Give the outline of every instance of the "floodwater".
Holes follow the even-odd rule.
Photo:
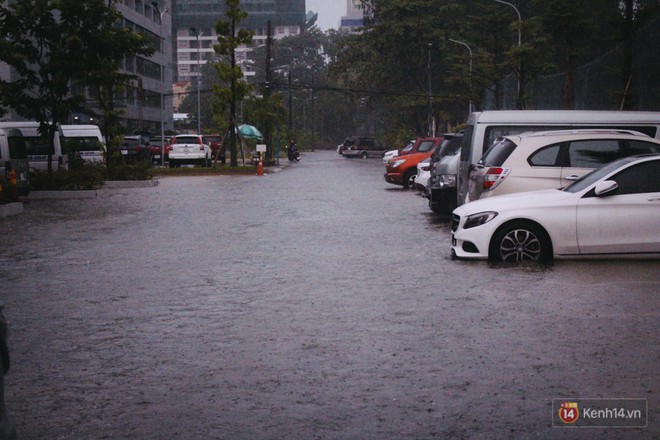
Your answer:
[[[236,439],[659,438],[660,261],[559,261],[550,266],[491,266],[484,262],[460,262],[451,260],[449,220],[433,216],[422,196],[385,183],[380,159],[348,160],[328,151],[304,154],[301,162],[265,176],[169,177],[152,188],[108,189],[95,199],[32,200],[20,216],[0,219],[0,294],[10,326],[11,371],[5,378],[5,399],[20,439]],[[552,398],[647,398],[649,427],[640,429],[573,429],[552,427]]]

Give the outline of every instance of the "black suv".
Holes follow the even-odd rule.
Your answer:
[[[349,137],[343,142],[341,153],[344,157],[359,157],[363,158],[372,157],[381,157],[387,149],[383,144],[370,137]]]

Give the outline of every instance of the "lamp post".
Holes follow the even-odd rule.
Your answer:
[[[200,93],[201,81],[201,69],[200,42],[200,38],[203,34],[202,30],[198,35],[196,32],[196,28],[191,28],[191,31],[196,34],[197,48],[197,63],[198,67],[197,76],[197,123],[198,127],[197,133],[201,135],[201,97]]]
[[[469,111],[468,115],[472,113],[472,101],[471,97],[472,89],[472,75],[473,55],[472,51],[470,47],[467,43],[454,39],[448,38],[449,41],[465,46],[468,49],[470,57],[469,66]]]
[[[501,0],[492,0],[494,1],[512,7],[515,11],[518,17],[518,47],[520,50],[521,44],[521,36],[522,20],[521,15],[517,7],[511,3]],[[519,66],[517,76],[517,91],[518,103],[520,107],[522,107],[521,92],[520,72],[521,68],[520,64],[522,60],[519,60]]]
[[[167,9],[160,11],[157,1],[152,1],[152,4],[159,16],[160,32],[160,49],[163,60],[161,67],[161,75],[160,98],[160,106],[161,150],[161,166],[164,166],[165,149],[164,128],[164,94],[163,90],[166,79],[165,74],[166,63],[165,58],[165,47],[163,35],[163,25],[162,21],[164,16],[168,11]]]
[[[435,127],[432,108],[432,89],[431,60],[431,53],[432,43],[428,43],[428,61],[427,65],[428,81],[428,132],[431,137],[435,137]]]

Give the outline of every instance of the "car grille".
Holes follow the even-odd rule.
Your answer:
[[[456,215],[457,214],[452,214],[452,218],[451,229],[452,231],[456,231],[459,225],[460,221],[460,216]]]

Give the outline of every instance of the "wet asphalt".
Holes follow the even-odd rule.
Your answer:
[[[31,200],[21,215],[0,220],[0,297],[10,324],[11,370],[4,380],[7,406],[21,439],[204,439],[657,438],[659,434],[660,261],[557,261],[553,265],[491,266],[486,263],[453,261],[450,257],[450,221],[433,215],[422,196],[385,183],[380,159],[346,160],[332,151],[305,153],[301,162],[263,176],[168,177],[155,187],[107,189],[94,199]],[[643,429],[573,429],[552,427],[552,399],[576,397],[647,398],[650,425]]]

